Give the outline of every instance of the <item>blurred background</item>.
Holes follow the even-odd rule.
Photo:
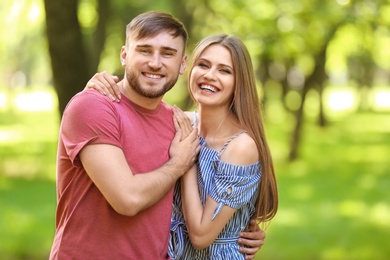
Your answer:
[[[267,239],[255,259],[389,259],[390,255],[390,48],[390,0],[384,0],[180,0],[140,1],[110,0],[2,0],[0,4],[0,133],[0,259],[47,259],[54,234],[56,198],[55,191],[55,161],[58,130],[62,112],[70,97],[82,90],[90,77],[97,71],[105,71],[121,76],[122,72],[119,60],[120,49],[124,42],[124,27],[135,15],[148,10],[168,11],[185,23],[190,35],[188,54],[200,39],[211,34],[223,32],[236,35],[244,41],[251,53],[263,105],[268,138],[274,158],[280,197],[279,211],[267,230]],[[164,99],[187,110],[191,105],[186,88],[186,80],[183,76],[177,85]]]

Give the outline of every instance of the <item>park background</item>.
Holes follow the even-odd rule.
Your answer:
[[[95,72],[104,70],[118,75],[122,74],[118,53],[124,41],[124,27],[135,15],[148,10],[163,10],[173,14],[185,23],[190,35],[188,54],[201,38],[211,34],[222,32],[234,34],[244,41],[251,53],[262,100],[268,137],[274,158],[280,198],[279,211],[267,230],[265,244],[255,259],[275,260],[280,259],[390,259],[390,86],[390,1],[384,0],[193,0],[132,1],[118,0],[2,0],[0,4],[0,139],[0,258],[8,260],[19,259],[48,259],[54,232],[56,199],[55,194],[55,160],[58,130],[62,111],[71,96],[84,88],[86,82]],[[184,109],[190,108],[191,104],[185,86],[184,76],[165,99],[168,103],[178,105]]]

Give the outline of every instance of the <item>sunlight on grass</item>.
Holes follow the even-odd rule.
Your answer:
[[[372,90],[372,106],[375,111],[390,111],[390,88],[388,87],[377,87]]]
[[[390,92],[381,91],[377,91],[379,92],[375,93],[375,104],[379,107],[390,108]]]
[[[11,209],[5,213],[2,217],[5,223],[7,223],[8,228],[9,228],[14,231],[15,236],[18,236],[22,234],[31,227],[33,226],[35,217],[31,212],[25,211],[20,211],[20,209],[16,208],[9,208]]]
[[[7,95],[5,93],[1,93],[0,91],[0,110],[2,110],[6,108],[7,106]]]
[[[365,174],[367,175],[363,175],[358,181],[358,185],[364,190],[370,190],[374,188],[377,183],[377,177],[372,174]]]
[[[0,132],[0,142],[3,143],[13,143],[18,141],[22,139],[23,137],[21,131],[15,131],[15,129],[1,129]]]
[[[388,200],[386,204],[386,202],[381,202],[374,205],[369,212],[369,220],[370,220],[372,224],[377,225],[381,227],[388,228],[390,228],[390,206]]]
[[[294,177],[302,177],[308,174],[308,165],[305,161],[301,160],[297,160],[290,163],[291,170],[290,173],[290,175]]]
[[[292,226],[295,227],[304,225],[304,217],[300,212],[295,209],[284,207],[280,209],[279,209],[277,214],[273,222],[276,225],[288,226]]]
[[[4,171],[3,175],[10,177],[23,177],[27,179],[32,179],[36,177],[39,173],[41,168],[42,168],[41,164],[36,162],[36,159],[32,157],[33,158],[23,158],[23,161],[19,158],[11,159],[4,160],[2,167]],[[20,162],[22,161],[23,163]]]
[[[320,259],[329,260],[344,260],[349,259],[374,260],[378,260],[385,259],[381,257],[381,256],[373,247],[369,248],[358,248],[351,251],[351,249],[340,246],[336,246],[338,247],[333,247],[326,250],[322,252],[322,258]]]
[[[367,205],[363,201],[351,200],[346,200],[341,202],[340,202],[338,206],[340,216],[349,217],[360,217],[364,215],[367,211]]]
[[[354,106],[355,100],[354,96],[351,91],[344,90],[346,91],[335,91],[329,94],[328,101],[329,107],[334,111],[346,110],[350,109]]]
[[[17,95],[15,99],[15,103],[17,107],[20,111],[31,111],[29,112],[35,111],[33,112],[40,111],[53,111],[54,109],[55,102],[53,101],[53,97],[50,93],[42,91],[34,91],[36,92],[28,93],[21,93]]]
[[[368,145],[364,146],[364,148],[360,145],[351,145],[348,147],[346,147],[346,152],[344,152],[344,157],[347,161],[352,162],[359,162],[363,161],[370,162],[382,162],[388,159],[390,154],[390,146],[386,145]]]
[[[307,183],[303,183],[301,184],[300,184],[290,187],[289,192],[289,196],[294,199],[301,200],[307,200],[311,198],[313,194],[313,186]]]

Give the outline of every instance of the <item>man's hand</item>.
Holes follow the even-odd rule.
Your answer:
[[[86,89],[92,88],[98,91],[103,95],[107,96],[113,101],[119,102],[121,98],[121,94],[119,88],[117,84],[119,80],[120,79],[116,76],[110,75],[110,74],[104,71],[103,72],[97,73],[87,82],[87,84],[85,88]]]
[[[255,255],[261,248],[264,244],[264,240],[266,236],[266,233],[262,230],[260,229],[258,225],[254,219],[252,219],[249,224],[248,229],[249,227],[249,232],[241,232],[240,237],[238,240],[238,243],[247,247],[240,246],[239,251],[245,254],[246,255],[245,259],[254,259]]]

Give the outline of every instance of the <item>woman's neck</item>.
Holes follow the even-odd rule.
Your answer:
[[[212,148],[218,148],[224,144],[230,137],[236,133],[241,130],[241,129],[237,120],[233,113],[226,109],[218,108],[203,108],[200,106],[198,110],[199,125],[199,129],[200,135],[205,139],[208,146]]]

